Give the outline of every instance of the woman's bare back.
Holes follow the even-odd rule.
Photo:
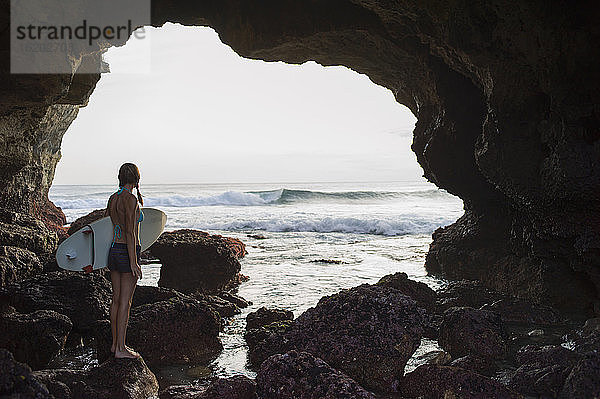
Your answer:
[[[135,196],[127,191],[124,191],[119,194],[114,193],[109,197],[107,210],[113,224],[113,229],[116,224],[120,226],[122,233],[119,237],[115,236],[115,242],[122,243],[127,243],[127,232],[133,231],[136,242],[136,244],[139,244],[139,232],[137,220],[140,212],[137,200]]]

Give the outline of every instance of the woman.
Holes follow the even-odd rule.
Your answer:
[[[139,190],[140,171],[135,164],[125,163],[120,167],[118,176],[119,184],[119,190],[110,196],[105,214],[110,217],[113,224],[113,242],[109,251],[108,268],[110,270],[113,293],[112,302],[110,308],[110,315],[112,334],[112,345],[111,350],[116,358],[137,358],[139,354],[125,345],[125,337],[132,299],[138,278],[142,277],[140,265],[139,224],[144,217],[138,204],[143,205],[143,200]],[[135,187],[137,194],[137,198],[131,193]]]

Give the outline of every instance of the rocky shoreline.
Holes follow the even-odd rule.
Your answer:
[[[600,319],[574,318],[548,306],[491,291],[478,282],[465,280],[451,281],[437,292],[401,272],[385,275],[376,284],[363,284],[322,297],[315,306],[295,317],[292,311],[276,307],[262,308],[247,314],[244,338],[248,346],[248,367],[257,373],[254,379],[241,375],[203,378],[198,384],[161,385],[152,368],[173,364],[206,365],[224,350],[219,335],[228,319],[252,303],[238,296],[236,287],[248,278],[240,273],[240,260],[246,253],[244,244],[239,240],[192,230],[165,232],[147,255],[158,258],[163,265],[159,287],[137,286],[132,305],[127,340],[144,358],[137,360],[116,360],[109,355],[110,325],[107,314],[111,296],[110,283],[103,270],[87,274],[57,270],[51,256],[57,245],[56,234],[35,220],[6,211],[0,234],[14,243],[0,247],[0,306],[0,369],[3,374],[0,395],[20,395],[24,398],[96,398],[107,397],[140,398],[402,398],[505,398],[538,397],[579,398],[600,396]],[[85,369],[49,368],[52,359],[63,352],[81,344],[93,350],[97,364]],[[420,349],[426,340],[437,343],[441,349],[424,353]],[[83,218],[98,217],[98,212]]]

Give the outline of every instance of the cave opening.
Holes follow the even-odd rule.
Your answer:
[[[322,66],[312,61],[299,65],[242,58],[221,42],[213,29],[167,24],[160,28],[146,28],[151,45],[152,63],[150,70],[139,70],[148,48],[135,49],[136,42],[110,49],[106,57],[112,72],[102,76],[88,102],[65,134],[49,198],[65,212],[68,223],[106,205],[107,198],[116,187],[116,171],[122,162],[133,161],[140,167],[145,205],[162,209],[169,215],[167,230],[193,228],[239,239],[250,247],[242,272],[251,276],[238,292],[256,303],[241,315],[274,301],[300,314],[323,296],[365,282],[375,282],[384,275],[400,271],[438,288],[442,281],[426,275],[424,263],[433,230],[455,221],[462,213],[463,201],[427,182],[411,148],[415,117],[409,109],[398,102],[390,90],[373,83],[368,77],[341,66]],[[237,317],[222,338],[233,347],[212,363],[213,372],[253,374],[245,367],[246,354],[236,330],[244,317]],[[143,266],[144,277],[139,285],[158,285],[161,265],[152,262]]]

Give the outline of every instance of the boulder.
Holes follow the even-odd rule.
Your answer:
[[[51,253],[55,251],[57,247],[58,241],[57,235],[46,227],[44,223],[32,216],[15,212],[0,207],[0,246],[10,246],[28,249],[36,254]]]
[[[223,348],[218,336],[220,329],[220,317],[211,307],[190,298],[174,298],[138,306],[131,308],[126,338],[127,344],[139,352],[150,365],[157,365],[179,363],[207,363],[214,359]],[[109,320],[99,322],[95,337],[98,359],[102,361],[110,357],[110,349],[112,338]]]
[[[282,334],[272,334],[259,346],[266,353],[282,353],[292,349],[309,352],[325,361],[331,366],[345,373],[367,389],[375,391],[392,391],[398,380],[402,376],[405,365],[420,344],[425,320],[424,311],[415,301],[393,288],[367,284],[364,284],[321,298],[315,307],[309,308],[291,323],[291,327]]]
[[[516,370],[507,372],[506,385],[515,391],[528,396],[547,398],[546,397],[556,398],[563,387],[564,383],[574,366],[582,357],[575,352],[560,346],[537,346],[527,345],[519,350],[515,356],[516,361],[519,366]]]
[[[209,306],[218,313],[221,318],[230,317],[241,312],[237,305],[220,297],[216,295],[209,295],[202,293],[196,293],[191,295],[193,298],[206,305]]]
[[[184,300],[189,300],[190,297],[176,290],[170,288],[150,286],[141,286],[136,286],[132,300],[132,308],[143,305],[150,304],[161,301],[168,300],[172,298]]]
[[[10,246],[0,246],[0,287],[1,287],[13,282],[17,282],[40,273],[43,268],[39,259],[36,254],[26,249]]]
[[[52,398],[46,386],[35,377],[28,365],[16,361],[11,353],[5,349],[0,349],[0,397],[3,398],[27,399],[31,398],[40,399],[50,399]]]
[[[285,346],[285,342],[284,333],[290,330],[293,324],[291,320],[281,320],[253,329],[245,330],[244,337],[248,346],[248,359],[250,363],[254,368],[258,368],[265,359]]]
[[[267,308],[263,306],[257,310],[249,313],[246,317],[246,330],[254,329],[271,323],[277,321],[289,320],[293,320],[294,316],[293,312],[288,310],[275,308]]]
[[[104,217],[105,209],[97,209],[84,216],[80,217],[71,223],[67,232],[69,236],[71,235],[86,225],[91,223]]]
[[[481,282],[469,280],[460,280],[456,281],[451,281],[445,286],[437,292],[437,303],[438,311],[442,312],[451,307],[467,307],[478,308],[505,298],[502,294],[495,292],[483,286]]]
[[[142,358],[134,359],[119,359],[111,358],[99,365],[88,370],[58,369],[39,370],[33,373],[36,378],[45,383],[52,394],[58,399],[95,399],[116,398],[147,399],[158,395],[158,383],[155,376],[146,365]]]
[[[355,381],[343,373],[333,368],[323,360],[307,352],[291,350],[283,354],[275,354],[264,361],[261,366],[256,378],[258,397],[273,399],[286,399],[290,398],[301,399],[326,398],[331,399],[354,398],[375,399],[374,395],[363,388]]]
[[[224,237],[195,230],[185,229],[163,233],[159,239],[151,246],[150,251],[162,262],[161,273],[158,285],[162,287],[170,287],[186,293],[197,291],[208,293],[213,293],[224,290],[237,279],[241,267],[239,261],[240,253],[243,243]]]
[[[40,310],[27,314],[23,314],[15,312],[0,315],[0,347],[9,350],[17,361],[26,363],[35,370],[45,367],[52,358],[63,348],[72,326],[71,321],[65,316],[54,311]]]
[[[587,398],[600,398],[600,351],[593,351],[587,353],[573,368],[571,372],[568,376],[560,393],[559,398],[564,399]]]
[[[229,292],[224,291],[226,292],[221,292],[217,293],[217,296],[232,303],[233,303],[240,308],[245,308],[251,305],[252,305],[252,301],[247,300],[236,294]]]
[[[473,355],[488,359],[496,359],[505,357],[507,353],[507,348],[505,340],[505,334],[501,318],[499,314],[489,311],[475,309],[468,307],[453,307],[448,309],[444,312],[442,325],[440,326],[439,339],[439,345],[451,354],[454,359],[467,355]]]
[[[487,310],[499,313],[504,323],[514,323],[542,325],[554,325],[560,321],[560,316],[558,311],[548,306],[536,305],[529,301],[517,298],[502,298],[491,303],[487,303],[480,308],[483,310]]]
[[[426,364],[416,368],[413,372],[406,374],[399,387],[400,397],[407,398],[419,398],[444,399],[449,398],[472,399],[482,399],[486,398],[503,399],[517,399],[521,396],[511,391],[498,382],[492,379],[481,375],[469,370],[465,370],[458,367],[447,366],[431,364]]]
[[[194,299],[207,306],[209,306],[214,310],[222,317],[229,317],[242,312],[236,304],[223,298],[222,296],[208,295],[201,293],[195,293],[188,295],[170,288],[149,286],[137,286],[132,301],[132,308],[143,305],[171,299],[182,300],[187,300]],[[231,295],[231,298],[237,302],[243,298]]]
[[[214,398],[227,399],[253,399],[257,398],[256,391],[256,384],[254,380],[242,375],[236,375],[228,378],[219,378],[208,386],[201,399],[210,399]]]
[[[376,284],[378,285],[391,287],[397,289],[403,294],[408,296],[415,300],[419,306],[430,312],[434,310],[436,303],[436,293],[428,286],[425,283],[419,282],[409,279],[407,274],[402,271],[382,277]]]
[[[95,330],[96,321],[109,318],[109,308],[112,296],[111,284],[101,273],[91,273],[87,274],[67,271],[59,271],[46,274],[41,274],[18,283],[14,283],[0,289],[0,300],[12,306],[18,311],[24,313],[30,313],[36,310],[52,310],[67,316],[73,324],[73,331],[87,335]]]

